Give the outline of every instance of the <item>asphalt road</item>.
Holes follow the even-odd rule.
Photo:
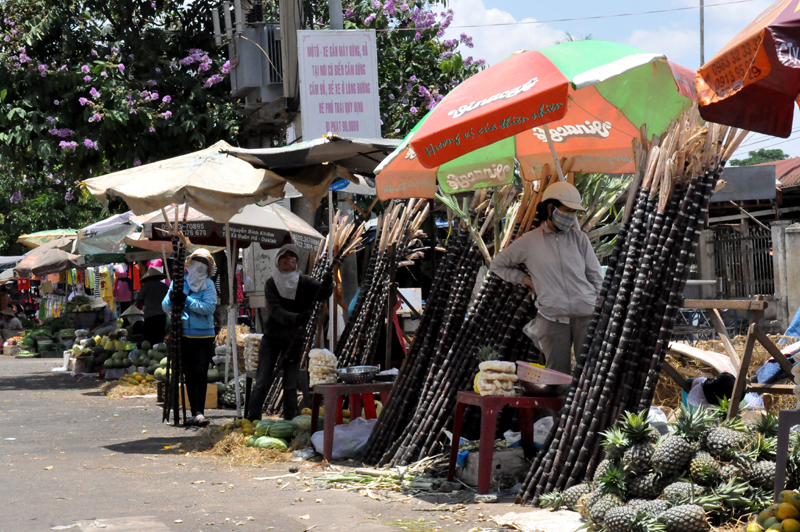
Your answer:
[[[318,466],[304,462],[299,476],[259,481],[254,478],[286,475],[292,463],[255,467],[232,467],[211,458],[184,455],[170,447],[193,438],[195,429],[178,428],[161,423],[161,409],[153,399],[110,400],[99,391],[99,380],[88,378],[78,379],[50,370],[61,362],[53,359],[20,360],[0,356],[0,453],[3,457],[0,496],[4,508],[0,523],[0,532],[22,532],[46,530],[159,532],[164,531],[339,531],[398,532],[405,521],[407,531],[430,532],[437,530],[492,530],[487,516],[520,509],[506,504],[487,506],[472,504],[469,491],[450,496],[409,497],[402,501],[376,500],[358,493],[317,488],[303,481],[304,476],[311,475]],[[467,502],[467,509],[462,513],[419,511],[434,504]],[[213,410],[206,413],[217,424],[229,419],[233,411]]]

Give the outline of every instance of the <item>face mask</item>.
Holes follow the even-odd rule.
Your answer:
[[[551,219],[553,223],[558,229],[562,231],[566,231],[570,229],[574,224],[577,217],[577,212],[567,213],[560,211],[560,209],[554,209],[552,214]]]

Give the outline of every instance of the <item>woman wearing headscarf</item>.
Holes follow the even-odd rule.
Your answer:
[[[163,281],[166,277],[164,273],[155,268],[150,267],[141,278],[141,287],[136,296],[136,304],[143,307],[145,339],[152,345],[163,342],[166,328],[167,316],[162,307],[162,302],[170,289]]]
[[[186,260],[186,271],[182,292],[170,291],[161,304],[165,313],[171,312],[172,302],[183,302],[181,350],[182,356],[182,368],[192,415],[186,422],[186,425],[206,426],[208,422],[204,415],[204,409],[207,386],[207,375],[208,367],[214,354],[214,344],[215,333],[213,317],[217,301],[216,289],[210,278],[214,274],[215,264],[209,251],[202,248],[193,252]]]
[[[588,237],[577,225],[577,213],[584,210],[579,191],[568,182],[557,182],[546,188],[537,209],[537,219],[540,225],[504,249],[491,264],[490,271],[509,282],[526,285],[534,292],[538,311],[533,328],[533,335],[545,357],[547,368],[567,374],[571,374],[571,351],[580,352],[603,281],[602,270]],[[527,273],[518,268],[524,265]]]
[[[264,403],[276,371],[283,369],[283,393],[284,419],[293,419],[297,413],[297,383],[300,373],[303,343],[303,331],[311,316],[315,302],[326,300],[331,295],[333,288],[332,278],[328,277],[321,282],[301,273],[297,266],[299,251],[292,243],[282,247],[276,255],[273,276],[265,283],[265,293],[267,305],[267,319],[260,347],[256,381],[248,406],[248,417],[252,422],[261,418]],[[278,357],[286,350],[282,368],[276,368]]]

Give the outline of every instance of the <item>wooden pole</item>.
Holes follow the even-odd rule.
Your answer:
[[[395,245],[393,242],[388,245],[389,267],[389,287],[386,320],[386,340],[385,361],[384,370],[391,370],[392,362],[392,343],[394,323],[393,319],[393,315],[396,297],[396,285],[395,281],[396,265],[396,252]]]

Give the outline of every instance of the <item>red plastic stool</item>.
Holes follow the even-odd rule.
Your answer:
[[[458,393],[454,420],[453,435],[448,472],[448,480],[453,480],[455,473],[455,468],[457,459],[464,412],[467,405],[474,405],[481,408],[481,420],[477,494],[485,494],[489,492],[490,486],[496,428],[498,415],[504,406],[520,409],[522,445],[533,449],[533,410],[538,409],[551,409],[557,414],[563,406],[563,397],[534,397],[526,396],[514,397],[482,396],[477,393],[469,391],[462,391]]]
[[[377,382],[364,384],[343,384],[343,383],[319,385],[312,387],[313,397],[312,404],[311,435],[317,431],[320,404],[326,405],[324,416],[324,446],[323,457],[330,462],[332,458],[333,438],[335,425],[343,424],[342,410],[342,396],[348,395],[350,401],[351,419],[361,416],[362,402],[365,411],[366,419],[377,419],[376,411],[372,394],[379,393],[381,397],[381,402],[385,402],[388,395],[392,388],[394,383]]]

